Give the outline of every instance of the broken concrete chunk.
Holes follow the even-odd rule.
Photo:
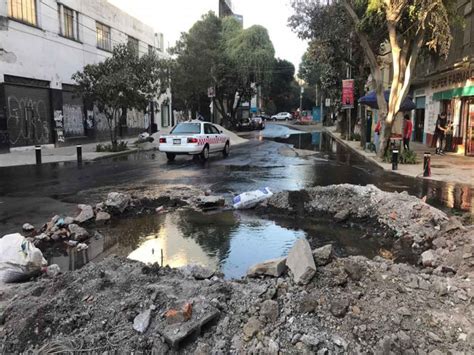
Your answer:
[[[23,231],[28,232],[30,232],[34,230],[34,226],[28,223],[24,223],[22,227]]]
[[[225,205],[225,199],[219,196],[200,196],[197,201],[197,204],[199,208],[206,209],[210,209],[222,207]]]
[[[362,278],[365,272],[365,268],[362,264],[357,262],[353,260],[347,260],[344,265],[344,269],[348,276],[354,281],[360,281]]]
[[[343,222],[347,220],[349,218],[350,214],[348,210],[342,210],[340,211],[334,215],[334,219],[339,222]]]
[[[329,244],[319,248],[318,248],[312,251],[316,266],[320,266],[326,265],[331,261],[333,254],[333,248],[331,244]]]
[[[109,193],[104,205],[114,212],[123,213],[129,204],[129,203],[131,199],[130,195],[122,193],[114,192],[110,192],[112,193]]]
[[[95,222],[96,221],[98,223],[104,223],[110,220],[111,219],[111,215],[109,213],[101,211],[99,211],[96,216]]]
[[[247,274],[248,277],[256,277],[264,275],[269,276],[277,277],[281,276],[286,269],[286,258],[280,258],[268,260],[258,264],[254,265],[248,269]]]
[[[278,319],[279,315],[279,311],[278,302],[273,300],[267,300],[262,303],[260,313],[264,316],[269,320],[273,322],[274,322]]]
[[[427,250],[421,254],[421,259],[422,265],[426,267],[430,267],[435,266],[435,256],[433,251],[431,250]]]
[[[309,243],[306,239],[298,239],[295,243],[289,253],[287,259],[286,263],[289,269],[291,270],[295,283],[303,285],[309,283],[315,274],[316,272],[316,267]]]
[[[147,309],[139,314],[134,318],[133,327],[133,329],[140,333],[144,333],[147,329],[149,325],[151,316],[151,309]]]
[[[90,235],[87,231],[87,230],[81,227],[76,224],[70,224],[68,227],[69,231],[71,232],[71,236],[74,240],[78,240],[79,241],[84,240],[90,237]]]
[[[78,223],[83,223],[88,221],[94,218],[94,212],[92,206],[89,205],[79,204],[78,207],[81,211],[79,215],[74,218],[74,221]]]
[[[215,273],[216,272],[212,270],[203,266],[195,264],[192,264],[181,267],[180,269],[184,275],[193,277],[194,278],[198,280],[210,279]]]
[[[195,333],[199,333],[202,327],[219,316],[220,312],[210,304],[205,302],[194,302],[192,309],[192,319],[186,322],[183,322],[171,324],[167,323],[167,319],[163,322],[158,322],[157,328],[159,332],[164,338],[169,345],[176,348],[179,344],[189,336]],[[183,312],[176,312],[181,314],[184,320]]]
[[[262,329],[262,323],[255,317],[251,317],[245,325],[244,325],[243,329],[244,339],[248,341]]]

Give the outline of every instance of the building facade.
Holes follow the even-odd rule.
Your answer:
[[[0,0],[0,151],[31,145],[64,144],[108,138],[108,129],[106,119],[91,103],[86,103],[76,93],[72,75],[88,64],[98,63],[110,56],[114,46],[121,43],[127,43],[135,48],[140,55],[153,51],[165,57],[163,35],[117,8],[104,0]],[[149,128],[154,122],[159,127],[171,125],[171,94],[168,90],[157,107],[148,113],[129,111],[123,118],[119,128],[121,136],[131,135]]]
[[[473,12],[474,0],[459,0],[457,6],[457,14],[464,19],[462,26],[453,27],[453,40],[448,57],[444,58],[437,56],[432,56],[428,58],[421,58],[417,66],[416,73],[411,92],[417,107],[413,115],[414,121],[413,140],[432,146],[437,117],[442,113],[446,113],[450,126],[447,142],[447,150],[467,155],[474,156],[474,16]]]

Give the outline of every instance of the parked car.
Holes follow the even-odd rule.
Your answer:
[[[265,120],[263,116],[256,116],[251,119],[253,123],[254,128],[259,130],[263,130],[265,127]]]
[[[173,161],[177,155],[188,155],[199,156],[204,160],[208,159],[210,153],[222,153],[225,158],[230,154],[230,138],[226,135],[213,124],[196,120],[195,121],[183,122],[177,124],[168,135],[160,136],[159,143],[159,151],[166,153],[168,161]]]
[[[239,120],[237,124],[237,130],[242,131],[247,131],[255,129],[255,126],[253,120],[249,118],[243,118]]]
[[[292,119],[292,115],[290,113],[286,112],[281,112],[275,115],[271,116],[271,118],[273,121],[282,120],[290,120]]]

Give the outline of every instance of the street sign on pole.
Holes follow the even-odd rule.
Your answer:
[[[330,107],[331,103],[331,102],[330,98],[326,98],[325,101],[325,105],[326,107]]]
[[[352,79],[347,79],[342,81],[342,108],[345,109],[350,109],[354,108],[354,80]]]

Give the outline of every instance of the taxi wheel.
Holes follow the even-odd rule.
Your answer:
[[[166,153],[166,155],[169,162],[170,160],[170,162],[175,160],[176,154],[170,153]]]
[[[203,161],[207,161],[209,157],[209,147],[206,145],[203,150],[201,154],[201,158]]]
[[[229,142],[227,142],[224,148],[223,153],[224,158],[228,157],[230,152],[230,147]]]

